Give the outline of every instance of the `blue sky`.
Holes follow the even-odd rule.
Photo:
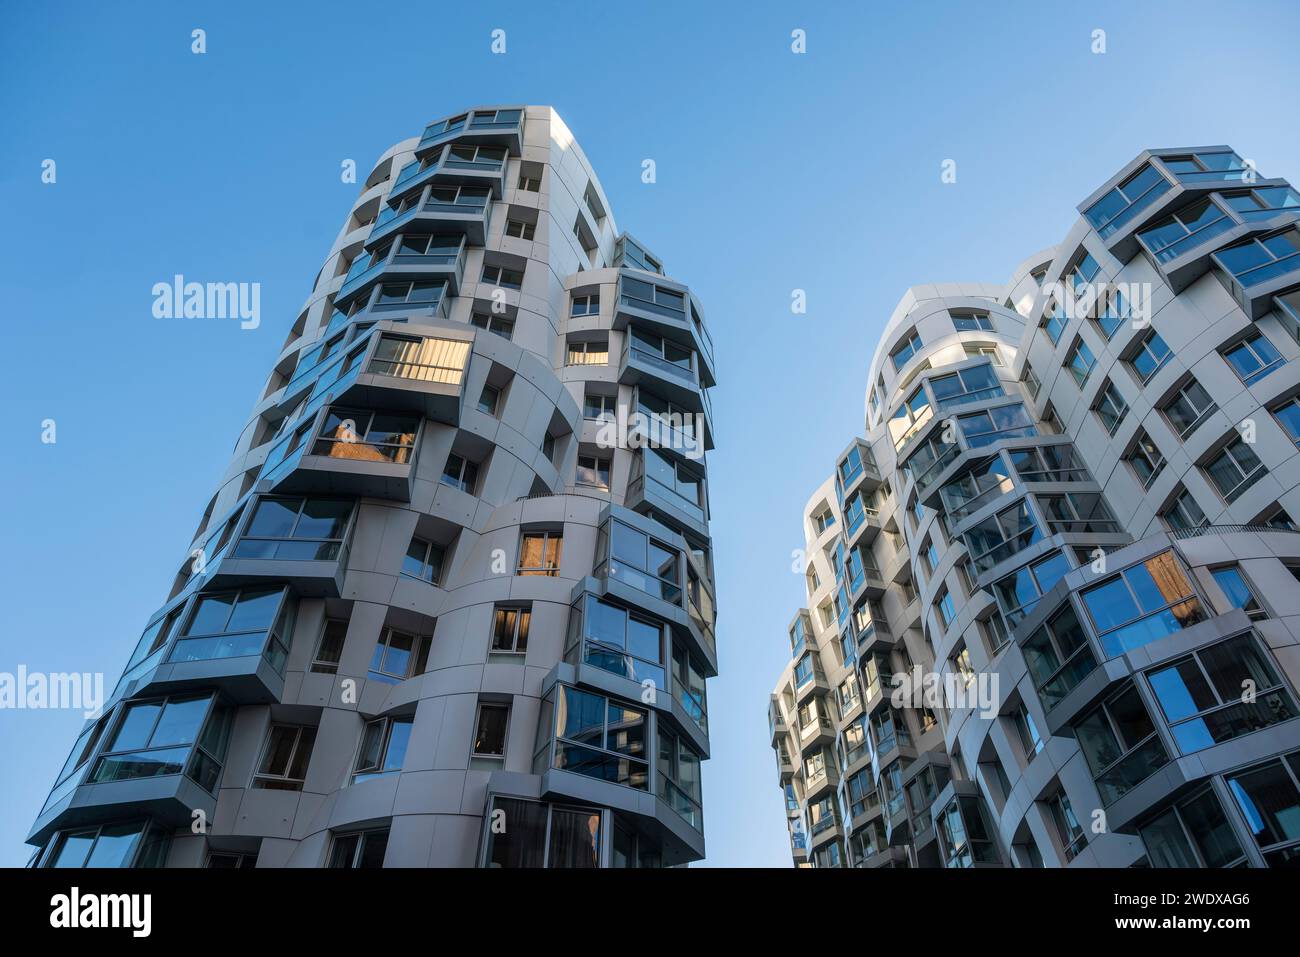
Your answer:
[[[11,436],[0,484],[6,509],[0,571],[7,599],[0,636],[0,671],[106,671],[111,686],[147,617],[159,604],[252,404],[356,192],[338,176],[344,158],[365,170],[386,147],[467,104],[501,102],[554,104],[597,169],[617,217],[701,295],[717,348],[720,384],[714,396],[719,448],[710,458],[723,674],[709,685],[713,754],[704,779],[709,865],[789,865],[782,806],[764,720],[767,695],[788,653],[784,627],[803,596],[789,553],[801,545],[800,508],[862,421],[865,372],[884,322],[908,285],[939,280],[1004,281],[1018,261],[1064,236],[1079,201],[1144,147],[1231,143],[1267,175],[1300,176],[1294,110],[1283,106],[1300,80],[1294,45],[1300,14],[1290,3],[888,4],[808,12],[803,4],[411,4],[372,24],[367,7],[316,2],[295,13],[287,4],[22,4],[9,8],[0,41],[0,203],[11,225],[0,237],[0,292],[8,310],[3,403]],[[0,710],[0,865],[24,862],[23,838],[82,722],[75,712]],[[262,325],[152,319],[150,287],[178,272],[199,280],[261,282]],[[208,53],[190,53],[190,30],[207,30]],[[506,29],[507,54],[492,55],[489,32]],[[808,314],[790,313],[794,288],[807,290]],[[43,159],[57,160],[57,184],[40,183]],[[807,30],[807,53],[790,52],[793,28]],[[57,420],[57,444],[39,442],[45,418]],[[642,159],[656,160],[657,183],[640,182]],[[1090,53],[1091,32],[1106,30],[1107,53]],[[957,183],[940,183],[943,160],[957,161]]]

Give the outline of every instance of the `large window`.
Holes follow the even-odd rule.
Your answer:
[[[1020,404],[997,407],[981,412],[959,416],[959,425],[968,445],[973,448],[981,447],[1006,438],[1034,436],[1038,434],[1032,420]]]
[[[1029,511],[1027,503],[1023,500],[974,525],[965,534],[966,545],[978,572],[986,571],[1042,538],[1041,532]]]
[[[680,551],[631,526],[617,520],[610,520],[600,531],[597,548],[597,566],[598,570],[608,560],[608,575],[652,596],[680,606],[682,596],[681,579],[681,555]]]
[[[1138,237],[1159,263],[1165,264],[1237,225],[1219,206],[1207,197],[1196,202],[1138,233]]]
[[[1096,661],[1073,606],[1067,603],[1064,608],[1036,630],[1024,643],[1022,649],[1028,670],[1045,708],[1049,710],[1054,707],[1088,674],[1096,667]]]
[[[952,801],[938,816],[938,829],[945,858],[945,866],[949,868],[969,868],[979,863],[997,863],[998,859],[996,848],[990,836],[977,797],[963,796]]]
[[[1131,681],[1075,724],[1076,737],[1092,771],[1103,804],[1112,804],[1168,761],[1168,756],[1136,686]]]
[[[352,780],[358,782],[401,771],[410,738],[413,722],[412,717],[386,717],[368,722],[365,726]]]
[[[587,596],[583,615],[574,615],[582,624],[582,660],[591,665],[640,683],[650,681],[655,689],[667,689],[663,648],[664,628],[659,622],[593,596]],[[569,651],[576,652],[576,634]]]
[[[1185,753],[1191,753],[1295,717],[1295,706],[1277,671],[1251,634],[1243,634],[1200,650],[1174,663],[1146,674],[1180,749]]]
[[[471,345],[468,341],[423,337],[400,336],[393,334],[382,334],[368,369],[371,373],[418,381],[455,385],[460,385]],[[458,249],[459,237],[455,241]]]
[[[543,757],[552,744],[549,738],[554,731],[554,753],[549,766],[640,790],[648,790],[649,774],[647,750],[647,712],[643,709],[631,706],[612,698],[560,684],[555,690],[553,719],[550,710],[550,698],[543,707],[543,742],[538,758]]]
[[[689,466],[681,462],[674,462],[653,448],[644,447],[642,459],[647,480],[651,482],[664,491],[671,493],[690,512],[702,518],[703,490],[703,479]]]
[[[968,471],[950,481],[941,488],[940,495],[946,513],[952,521],[959,521],[1000,497],[1013,491],[1014,485],[1009,476],[1009,471],[1000,456],[995,456],[987,460],[976,464]]]
[[[1233,440],[1203,466],[1204,471],[1223,497],[1226,502],[1231,503],[1266,473],[1265,467],[1247,442],[1241,436]]]
[[[209,792],[215,794],[225,756],[232,719],[232,710],[208,694],[196,696],[181,696],[132,702],[124,706],[112,734],[97,761],[91,780],[98,783],[173,775],[184,773]]]
[[[495,819],[496,811],[506,823],[505,828],[488,828],[485,866],[492,868],[599,868],[602,827],[602,812],[588,808],[568,808],[535,801],[495,796],[489,820]],[[653,855],[641,854],[645,859]]]
[[[420,424],[419,416],[335,408],[328,412],[319,437],[314,443],[312,454],[353,460],[405,464],[410,461]]]
[[[1111,236],[1133,220],[1141,210],[1149,206],[1172,187],[1170,182],[1150,164],[1145,164],[1117,186],[1105,194],[1083,213],[1102,238]]]
[[[267,497],[260,500],[233,554],[238,558],[263,558],[283,560],[332,560],[338,558],[353,509],[353,503],[347,500],[294,497]]]
[[[661,727],[659,732],[657,770],[659,784],[658,796],[692,827],[698,830],[703,829],[700,755],[682,739]]]
[[[1239,285],[1246,288],[1272,280],[1300,268],[1300,231],[1291,229],[1262,239],[1254,238],[1219,251],[1213,256],[1227,272],[1232,275]]]
[[[1113,533],[1119,531],[1119,527],[1099,493],[1092,492],[1072,493],[1039,494],[1034,497],[1044,515],[1051,534],[1068,533]]]
[[[521,575],[557,576],[560,564],[563,541],[561,532],[543,532],[539,533],[526,533],[522,536],[519,561],[516,574]]]
[[[608,363],[608,340],[569,340],[567,347],[567,365],[603,365]]]
[[[162,867],[169,845],[170,832],[145,820],[124,823],[113,823],[67,831],[59,835],[53,850],[42,866],[53,868],[97,868]]]
[[[1175,803],[1138,828],[1152,868],[1217,868],[1238,866],[1244,862],[1244,854],[1213,790],[1207,786],[1191,796]]]
[[[1300,861],[1300,752],[1293,752],[1280,759],[1276,759],[1228,776],[1227,783],[1268,866],[1279,868],[1295,868]]]
[[[1070,570],[1070,564],[1062,551],[1056,551],[1044,558],[1025,566],[994,582],[993,591],[1008,624],[1013,627],[1036,607],[1042,595],[1056,585]]]
[[[199,596],[181,638],[177,640],[169,658],[170,662],[187,662],[264,655],[277,672],[282,672],[288,653],[288,643],[292,630],[292,603],[284,601],[286,590],[282,587],[252,588]]]
[[[951,374],[934,377],[929,381],[940,410],[945,410],[962,404],[990,399],[1004,394],[997,376],[989,364],[970,367]]]
[[[1202,621],[1205,617],[1189,580],[1170,550],[1129,568],[1102,584],[1085,589],[1081,594],[1098,633],[1104,651],[1108,657],[1115,657]]]
[[[682,292],[624,275],[621,281],[621,302],[639,309],[678,320],[685,319],[685,296]]]
[[[1009,450],[1008,455],[1016,471],[1024,482],[1065,482],[1088,481],[1091,477],[1081,458],[1076,453],[1073,446],[1067,443]]]

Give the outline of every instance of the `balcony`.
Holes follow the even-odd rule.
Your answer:
[[[92,740],[79,767],[53,788],[27,839],[31,843],[45,842],[58,829],[147,817],[172,827],[189,827],[199,810],[211,821],[216,809],[215,793],[221,776],[232,718],[232,708],[210,693],[203,695],[130,702],[106,719],[104,741]]]
[[[409,502],[413,489],[415,452],[423,419],[417,414],[334,406],[321,408],[283,438],[270,450],[257,483],[258,492],[298,493],[373,497]]]
[[[370,254],[360,253],[335,299],[335,305],[344,311],[356,299],[363,298],[369,303],[371,289],[382,280],[387,282],[416,281],[445,284],[445,295],[458,296],[462,284],[467,254],[466,237],[462,234],[402,234],[400,241]]]
[[[435,232],[455,233],[465,236],[470,245],[483,246],[490,225],[492,204],[490,189],[486,187],[464,186],[428,186],[418,193],[412,192],[396,207],[384,206],[365,243],[365,249],[373,249],[398,234],[430,233]]]
[[[630,333],[625,336],[619,363],[618,383],[639,387],[646,386],[650,392],[686,412],[702,415],[705,449],[714,449],[713,430],[713,415],[709,393],[700,383],[697,371],[688,364],[671,361],[661,353],[637,346]]]
[[[424,334],[418,326],[387,322],[378,327],[365,354],[359,358],[359,370],[336,395],[336,401],[346,405],[414,413],[443,424],[455,425],[459,423],[463,384],[470,359],[474,334],[472,330],[460,327],[440,328],[436,334]]]
[[[439,148],[434,148],[421,160],[412,161],[401,170],[386,199],[391,204],[399,202],[402,198],[429,185],[462,185],[488,188],[494,200],[501,200],[505,193],[505,175],[508,165],[504,158],[497,159],[485,154],[472,145],[462,146],[447,144]]]
[[[496,145],[505,147],[511,156],[521,156],[525,115],[523,107],[500,108],[476,109],[469,112],[434,122],[426,127],[415,150],[417,157],[428,155],[435,147],[451,142]]]

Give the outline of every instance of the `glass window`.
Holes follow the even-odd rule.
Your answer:
[[[555,738],[554,767],[640,790],[646,790],[649,784],[646,725],[646,712],[608,697],[562,685],[557,687],[555,714]]]
[[[1096,364],[1096,359],[1087,344],[1078,338],[1067,357],[1065,364],[1079,387],[1084,386]]]
[[[1157,868],[1228,867],[1241,864],[1244,855],[1219,802],[1212,789],[1204,788],[1195,795],[1173,805],[1138,828],[1152,866]]]
[[[413,722],[412,717],[388,717],[368,722],[365,726],[352,780],[358,782],[401,770],[409,741]]]
[[[1150,381],[1169,359],[1173,352],[1153,328],[1142,339],[1136,351],[1128,360],[1139,380],[1144,384]]]
[[[389,830],[385,828],[335,836],[328,867],[345,869],[382,867],[389,836]]]
[[[495,608],[491,648],[493,653],[508,653],[523,654],[527,652],[528,637],[531,621],[531,605],[526,607],[500,607]]]
[[[439,584],[446,551],[443,546],[414,536],[404,557],[400,572],[404,576],[418,579],[434,584]]]
[[[561,532],[542,532],[540,533],[526,533],[522,536],[519,563],[516,575],[538,575],[552,577],[558,576],[563,542]]]
[[[1099,635],[1103,649],[1108,657],[1114,657],[1202,621],[1205,616],[1188,579],[1170,550],[1126,570],[1102,584],[1085,589],[1081,595]]]
[[[1257,600],[1243,574],[1239,566],[1228,566],[1213,570],[1212,575],[1223,591],[1229,602],[1231,608],[1239,608],[1245,611],[1252,620],[1259,620],[1268,617],[1267,613]]]
[[[1028,670],[1045,708],[1049,710],[1054,707],[1088,674],[1096,667],[1096,662],[1073,606],[1068,603],[1026,640],[1022,648]]]
[[[1135,685],[1130,682],[1075,724],[1076,737],[1091,769],[1103,802],[1106,806],[1117,800],[1168,761],[1168,756]]]
[[[479,703],[472,752],[474,756],[504,757],[510,710],[509,705],[496,703]]]
[[[1300,754],[1294,752],[1281,759],[1276,759],[1229,776],[1228,785],[1269,867],[1295,868],[1300,859],[1300,789],[1297,785],[1297,774],[1300,769]]]
[[[1236,437],[1204,466],[1203,470],[1227,502],[1231,503],[1266,473],[1264,466],[1244,438]]]
[[[1275,668],[1251,635],[1247,633],[1201,649],[1174,663],[1146,674],[1181,750],[1190,753],[1289,719],[1296,715],[1295,707]]]
[[[1221,352],[1245,385],[1252,385],[1282,365],[1286,361],[1263,333],[1255,332]]]
[[[307,768],[316,738],[316,728],[274,724],[271,728],[252,784],[253,788],[300,791],[303,787]]]

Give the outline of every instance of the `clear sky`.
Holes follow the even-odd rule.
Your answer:
[[[349,157],[364,172],[385,148],[468,104],[503,102],[555,105],[599,173],[619,225],[637,235],[701,296],[717,347],[717,451],[710,455],[722,675],[709,684],[713,757],[704,778],[708,865],[789,865],[788,843],[765,715],[767,696],[789,652],[784,629],[804,594],[789,553],[802,545],[800,509],[862,422],[865,372],[884,322],[907,286],[936,280],[1003,282],[1020,260],[1063,237],[1081,200],[1143,148],[1231,143],[1266,175],[1300,177],[1296,108],[1300,16],[1294,3],[857,3],[808,8],[808,3],[411,4],[385,7],[337,3],[61,3],[9,5],[0,37],[0,205],[10,226],[0,234],[0,283],[8,344],[0,390],[11,440],[5,447],[0,671],[105,671],[110,689],[149,614],[158,607],[263,381],[357,191],[338,176]],[[26,861],[23,839],[82,721],[74,711],[0,711],[0,865]],[[178,273],[197,280],[261,282],[262,325],[153,319],[151,286]],[[207,54],[191,54],[191,29],[207,30]],[[791,314],[792,289],[807,290],[808,313]],[[41,444],[41,420],[57,420],[57,444]],[[807,53],[791,53],[792,29],[807,30]],[[41,184],[41,162],[57,161],[57,184]],[[506,30],[506,55],[489,51],[494,28]],[[644,158],[656,160],[657,183],[640,182]],[[956,160],[957,183],[940,182],[943,160]],[[1106,30],[1106,53],[1091,53],[1093,29]]]

